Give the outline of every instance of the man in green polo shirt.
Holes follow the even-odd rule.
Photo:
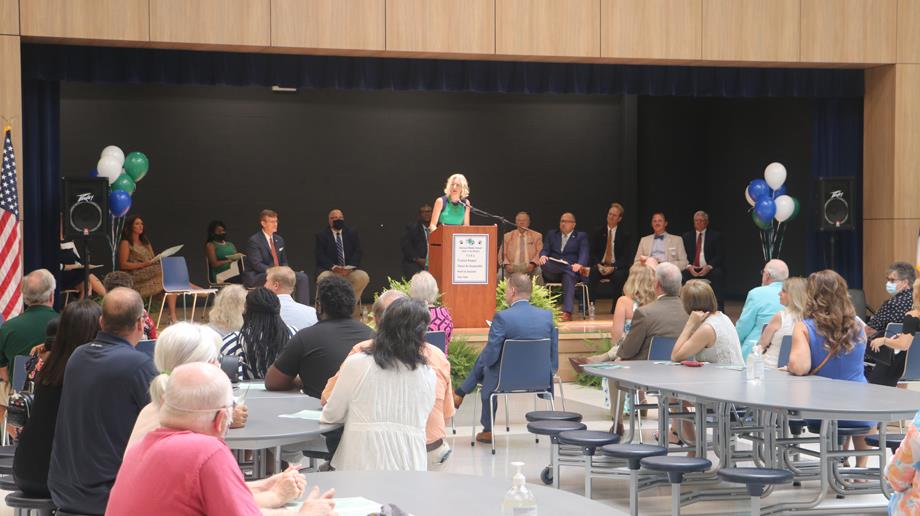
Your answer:
[[[24,303],[28,308],[17,316],[4,323],[0,328],[0,419],[4,417],[9,398],[11,370],[16,356],[27,356],[33,347],[44,342],[46,337],[46,327],[49,321],[59,316],[53,307],[56,284],[54,276],[47,269],[36,269],[24,277],[21,288]]]

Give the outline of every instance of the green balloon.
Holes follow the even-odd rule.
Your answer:
[[[142,152],[135,151],[128,154],[125,158],[124,167],[125,171],[135,183],[144,178],[148,171],[149,167],[149,162],[147,157]]]
[[[786,221],[787,222],[791,221],[796,218],[800,211],[800,204],[797,198],[791,197],[792,200],[794,205],[794,209],[791,215]]]
[[[770,229],[772,225],[772,221],[762,221],[757,215],[756,210],[751,210],[751,216],[753,221],[758,228],[764,230]]]
[[[132,196],[136,189],[136,184],[134,180],[124,172],[118,176],[118,178],[112,183],[111,188],[113,190],[122,190],[126,192]]]

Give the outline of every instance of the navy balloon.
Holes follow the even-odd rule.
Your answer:
[[[90,177],[94,178],[98,177],[98,171],[95,167],[94,169],[92,169],[90,173]]]
[[[785,183],[778,188],[779,189],[773,190],[772,189],[772,193],[771,198],[775,199],[780,196],[785,195],[787,191],[786,188]]]
[[[123,190],[114,190],[110,192],[109,199],[109,209],[114,217],[121,217],[127,214],[131,206],[132,200],[130,194]]]
[[[760,200],[762,198],[770,198],[770,193],[771,191],[765,180],[761,179],[755,179],[748,184],[748,194],[755,202]]]
[[[760,220],[765,221],[771,221],[776,213],[776,207],[774,201],[769,198],[762,198],[757,201],[755,205],[754,210]]]

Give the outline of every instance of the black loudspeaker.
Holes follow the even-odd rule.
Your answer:
[[[64,178],[63,183],[62,211],[65,240],[75,240],[81,238],[87,229],[90,237],[108,237],[110,230],[108,207],[108,199],[109,189],[108,180],[104,178]]]
[[[823,177],[818,179],[818,187],[817,206],[819,222],[819,230],[824,231],[836,231],[853,230],[857,221],[854,220],[856,212],[856,190],[854,177]]]

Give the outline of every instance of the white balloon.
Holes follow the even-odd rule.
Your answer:
[[[792,216],[795,206],[793,199],[787,195],[782,195],[773,200],[776,208],[774,219],[781,223],[784,222]]]
[[[125,155],[123,151],[118,146],[110,145],[105,147],[101,153],[100,157],[110,156],[116,158],[123,166],[125,159]]]
[[[744,196],[749,205],[753,207],[755,205],[755,201],[751,198],[749,193],[748,190],[748,186],[745,186],[744,191]]]
[[[97,166],[98,176],[107,178],[110,185],[115,181],[122,171],[122,165],[115,157],[109,156],[104,156],[98,161]]]
[[[787,172],[785,168],[781,163],[773,162],[767,166],[764,172],[764,178],[770,188],[775,190],[784,184],[787,176]]]

